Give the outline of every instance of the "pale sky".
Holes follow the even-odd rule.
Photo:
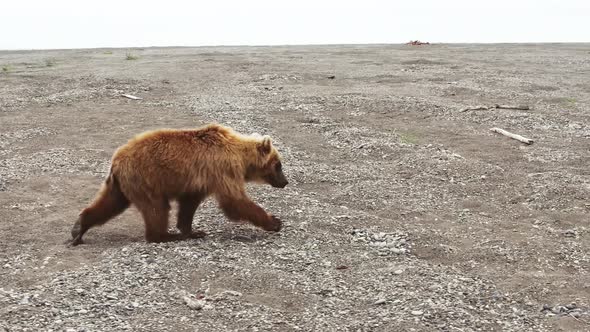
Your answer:
[[[180,46],[241,45],[338,44],[401,43],[416,39],[433,43],[547,42],[590,42],[590,0],[498,0],[494,1],[440,0],[389,1],[363,0],[356,1],[314,0],[254,0],[232,1],[227,0],[193,1],[166,0],[162,1],[106,0],[93,1],[51,0],[2,0],[0,7],[0,49],[43,49],[66,48]]]

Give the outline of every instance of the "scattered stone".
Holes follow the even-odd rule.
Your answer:
[[[566,237],[573,238],[577,236],[575,235],[577,235],[575,230],[571,229],[572,230],[568,230],[564,231],[564,236]]]
[[[374,302],[374,305],[381,305],[386,303],[388,301],[385,299],[381,298]]]
[[[184,296],[183,299],[184,303],[190,308],[194,310],[202,310],[206,304],[205,301],[201,300],[197,300],[193,299],[188,296]]]
[[[387,233],[383,232],[373,233],[365,230],[355,229],[351,232],[353,242],[357,242],[364,243],[378,250],[379,250],[379,255],[386,256],[390,253],[395,254],[402,254],[408,251],[407,235],[403,233]]]
[[[242,293],[236,291],[230,290],[226,290],[222,292],[223,294],[237,297],[241,297],[242,295]]]

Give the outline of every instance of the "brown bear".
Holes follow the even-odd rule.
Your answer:
[[[83,243],[82,237],[90,228],[103,224],[123,212],[132,204],[140,211],[145,224],[145,237],[147,242],[162,242],[203,237],[206,233],[192,230],[192,219],[200,203],[209,196],[213,196],[226,216],[233,221],[245,220],[267,231],[280,231],[282,224],[281,220],[265,211],[249,199],[245,190],[245,182],[267,183],[276,188],[284,188],[288,182],[283,172],[279,153],[272,144],[270,137],[257,134],[247,136],[236,132],[232,129],[218,124],[210,124],[196,129],[163,129],[145,132],[136,136],[116,150],[112,158],[110,172],[93,203],[81,212],[71,231],[73,246]],[[181,234],[168,233],[168,218],[172,199],[178,202],[177,227]]]

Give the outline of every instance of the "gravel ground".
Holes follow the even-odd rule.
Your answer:
[[[534,331],[590,331],[590,168],[590,46],[585,44],[556,45],[482,45],[262,47],[113,49],[0,52],[0,331]],[[270,134],[284,157],[284,169],[291,183],[284,189],[253,185],[248,188],[254,200],[284,220],[283,231],[273,234],[226,220],[212,200],[197,210],[193,225],[209,233],[204,239],[162,244],[145,244],[140,216],[133,208],[103,227],[89,231],[82,246],[68,248],[65,243],[78,213],[94,196],[107,172],[112,151],[140,131],[162,127],[187,128],[214,121],[231,126],[240,131]],[[530,110],[495,109],[460,112],[464,107],[495,104],[528,105]],[[495,126],[536,140],[528,146],[489,131]],[[122,93],[140,96],[142,100],[123,99]],[[127,52],[138,58],[126,60]]]

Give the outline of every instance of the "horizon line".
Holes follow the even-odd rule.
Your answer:
[[[54,51],[77,50],[121,49],[175,48],[227,48],[236,47],[247,48],[251,47],[254,48],[259,47],[263,48],[270,47],[307,47],[314,46],[318,47],[335,46],[398,46],[407,45],[407,42],[399,43],[320,43],[298,44],[219,44],[197,45],[160,45],[138,46],[107,46],[85,47],[61,48],[0,48],[0,52],[7,51]],[[408,45],[409,46],[423,46],[446,45],[534,45],[567,44],[590,44],[590,41],[564,42],[562,41],[544,42],[431,42],[425,45]],[[426,43],[428,41],[422,41]]]

